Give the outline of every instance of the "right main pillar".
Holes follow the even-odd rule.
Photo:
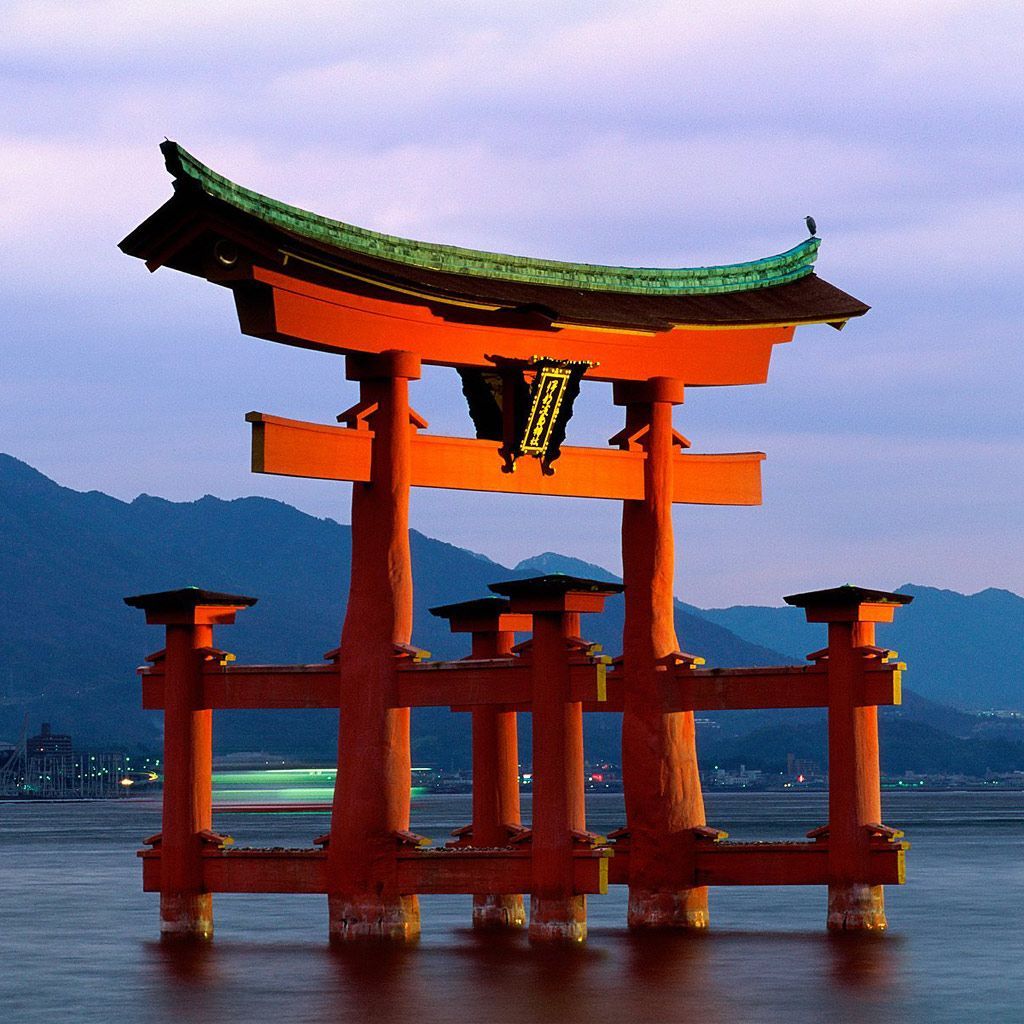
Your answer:
[[[623,651],[625,684],[622,735],[622,767],[630,851],[628,923],[631,928],[704,929],[708,924],[707,888],[682,886],[679,879],[692,877],[694,828],[706,824],[697,761],[693,712],[666,712],[662,691],[672,657],[680,649],[674,626],[674,546],[672,516],[674,448],[680,441],[672,426],[672,406],[683,401],[683,383],[665,377],[614,385],[614,403],[626,407],[626,427],[614,440],[626,448],[644,449],[644,498],[623,503],[622,552],[625,604]]]

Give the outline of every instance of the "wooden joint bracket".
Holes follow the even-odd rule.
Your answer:
[[[230,836],[221,834],[209,829],[203,829],[196,834],[203,845],[216,847],[218,849],[222,849],[234,844],[234,839]]]
[[[415,833],[408,830],[395,830],[391,834],[398,846],[403,847],[420,848],[429,847],[432,841],[427,837]]]

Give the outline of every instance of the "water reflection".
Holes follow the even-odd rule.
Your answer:
[[[113,805],[3,806],[0,955],[10,969],[0,973],[0,1020],[73,1020],[78,1024],[144,1020],[182,1024],[271,1020],[276,1024],[451,1020],[511,1024],[591,1019],[628,1024],[668,1021],[861,1024],[897,1013],[904,1024],[943,1024],[963,1018],[963,1006],[984,1006],[986,1021],[1020,1021],[1024,936],[1007,895],[1020,891],[1023,832],[1019,796],[943,795],[906,795],[893,820],[916,820],[913,876],[906,887],[893,890],[887,935],[828,935],[823,928],[823,890],[714,890],[712,930],[706,935],[632,935],[625,929],[626,897],[621,888],[588,902],[590,937],[586,947],[557,950],[529,945],[526,934],[485,934],[472,931],[470,897],[424,897],[423,938],[412,948],[371,945],[332,949],[327,942],[326,900],[313,896],[216,896],[217,936],[212,944],[159,943],[157,897],[142,892],[134,850],[139,836],[158,830],[158,809],[119,800]],[[239,815],[246,841],[260,846],[308,844],[309,820],[290,815]],[[776,835],[779,823],[757,794],[730,800],[730,814],[753,834]],[[440,839],[469,816],[469,799],[423,800],[429,833]],[[984,842],[965,843],[963,824],[984,825]],[[596,805],[593,819],[619,820],[620,806]],[[814,812],[796,798],[789,812],[811,820]],[[969,909],[973,927],[959,925]]]
[[[707,963],[711,937],[707,932],[679,933],[627,932],[617,937],[620,945],[624,946],[627,982],[643,986],[667,986],[682,987],[699,984]]]
[[[196,986],[211,984],[218,980],[217,959],[217,950],[212,942],[172,940],[147,941],[143,945],[149,958],[158,965],[162,973],[172,982]]]
[[[845,989],[875,991],[880,996],[887,995],[894,986],[900,973],[904,942],[899,935],[832,932],[823,937],[829,948],[831,978]]]

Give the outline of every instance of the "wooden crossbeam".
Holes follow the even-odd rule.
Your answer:
[[[828,707],[828,684],[825,664],[808,666],[732,669],[680,669],[666,673],[664,698],[666,711],[708,711]],[[218,710],[237,709],[338,708],[341,685],[336,665],[210,665],[203,672],[202,707]],[[528,712],[532,695],[529,663],[516,658],[417,664],[399,669],[399,706],[410,707],[505,705]],[[586,711],[623,711],[625,682],[620,669],[605,675],[604,666],[587,661],[570,665],[570,692],[573,700],[582,702]],[[901,663],[872,663],[862,674],[862,691],[854,700],[860,706],[901,704]],[[144,709],[164,709],[164,671],[161,663],[141,669]]]
[[[681,668],[666,674],[663,698],[666,711],[711,711],[827,707],[829,702],[826,667],[822,664],[811,666],[792,666],[757,668],[688,669]],[[855,696],[855,706],[885,706],[901,704],[901,664],[875,663],[862,674],[862,692]],[[619,669],[606,675],[606,700],[598,704],[585,703],[585,711],[623,711],[626,682]]]
[[[484,894],[496,892],[529,893],[532,887],[532,856],[529,847],[521,850],[493,849],[427,849],[403,851],[396,854],[399,891],[403,894]],[[228,851],[212,850],[203,855],[201,864],[204,891],[214,893],[326,893],[328,889],[327,854],[322,850],[245,849]],[[611,851],[582,848],[573,853],[574,891],[578,894],[603,894],[607,892]],[[161,885],[161,854],[159,849],[141,851],[144,892],[158,892]]]
[[[719,842],[697,845],[688,866],[680,861],[680,885],[824,885],[830,883],[827,842]],[[493,849],[426,849],[402,851],[397,854],[399,886],[403,894],[447,894],[531,891],[531,853],[528,847],[521,850]],[[204,890],[216,893],[327,893],[327,853],[319,849],[266,849],[210,850],[202,856]],[[629,852],[627,847],[610,850],[581,848],[573,853],[574,887],[578,894],[606,894],[609,884],[629,883]],[[906,842],[874,845],[868,850],[862,881],[869,885],[904,884]],[[148,893],[161,890],[161,856],[159,848],[139,852],[143,863],[143,887]]]
[[[228,709],[284,709],[337,708],[339,704],[339,678],[337,665],[331,664],[293,665],[232,665],[222,666],[211,663],[203,671],[201,707],[217,710]],[[140,670],[144,709],[161,711],[165,706],[165,676],[162,664]]]
[[[396,339],[428,364],[492,369],[488,355],[497,352],[510,359],[528,360],[539,352],[559,360],[584,360],[598,363],[586,378],[605,381],[646,380],[655,375],[681,380],[688,386],[753,384],[766,382],[773,346],[793,339],[794,324],[681,326],[653,333],[565,324],[556,329],[530,330],[520,320],[506,327],[447,320],[423,305],[366,296],[315,283],[282,270],[253,265],[250,280],[232,282],[240,328],[245,334],[322,351],[379,353],[395,349]]]
[[[717,843],[698,850],[696,856],[695,881],[698,885],[787,885],[828,884],[830,880],[827,843]],[[905,877],[905,843],[870,848],[859,880],[868,885],[903,884]]]
[[[442,706],[461,708],[484,705],[506,705],[528,710],[532,699],[531,665],[527,662],[511,659],[426,663],[401,669],[399,673],[399,706],[419,707]],[[600,703],[604,696],[604,665],[587,661],[570,664],[570,699],[574,702]]]
[[[238,709],[339,708],[341,684],[337,665],[219,665],[212,661],[205,667],[202,678],[201,707],[217,710]],[[530,664],[519,659],[486,660],[427,663],[398,669],[398,706],[409,707],[504,705],[528,710],[532,699]],[[570,695],[573,701],[599,703],[604,693],[604,665],[588,661],[570,665]],[[158,711],[165,707],[165,674],[161,663],[141,670],[144,708]]]
[[[563,447],[553,475],[544,475],[539,461],[531,458],[519,459],[514,472],[504,473],[500,442],[474,439],[415,434],[411,462],[413,486],[461,490],[631,500],[644,498],[644,452],[582,447]],[[311,478],[369,482],[374,431],[310,423],[253,412],[245,417],[252,425],[252,468],[254,472]],[[726,454],[675,454],[673,501],[677,503],[744,506],[761,504],[760,464],[766,458],[761,452]]]
[[[697,842],[690,857],[681,856],[677,865],[678,873],[676,884],[684,887],[698,885],[824,885],[830,883],[828,842],[729,842]],[[905,852],[909,844],[902,842],[872,844],[866,854],[866,860],[859,873],[863,882],[870,885],[903,884],[905,880]],[[628,842],[617,842],[613,848],[615,854],[609,865],[609,884],[628,884],[630,877],[630,854]]]

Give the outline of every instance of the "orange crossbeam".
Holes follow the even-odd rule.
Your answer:
[[[331,664],[297,665],[238,665],[218,666],[210,664],[203,672],[201,703],[204,709],[286,709],[337,708],[339,704],[339,678],[337,665]],[[165,708],[165,675],[161,665],[140,669],[144,709],[159,710]]]
[[[692,868],[682,870],[677,883],[682,886],[705,885],[731,886],[742,885],[824,885],[830,882],[828,844],[823,842],[730,842],[698,843],[691,862]],[[906,843],[890,843],[870,847],[860,880],[869,885],[904,884]],[[609,883],[629,884],[629,847],[617,845],[609,869]]]
[[[496,892],[527,893],[531,891],[532,854],[528,847],[524,850],[488,849],[429,849],[398,852],[398,886],[401,894],[484,894]],[[214,850],[204,853],[201,860],[204,891],[214,893],[324,893],[328,892],[327,853],[322,850],[243,849],[226,851]],[[573,853],[573,883],[576,894],[603,894],[607,892],[611,851],[583,848]],[[144,892],[161,891],[161,855],[159,849],[141,851]]]
[[[502,472],[501,442],[417,434],[412,441],[411,486],[477,491],[633,500],[644,497],[644,452],[582,447],[563,447],[553,475],[543,475],[539,459],[520,458],[513,473]],[[252,425],[252,471],[289,476],[369,482],[374,431],[310,423],[253,412],[245,417]],[[703,455],[684,453],[674,455],[674,503],[725,505],[758,505],[761,501],[760,463],[765,459],[763,452]]]
[[[732,669],[680,669],[672,674],[666,673],[664,700],[667,711],[708,711],[828,707],[828,681],[824,665]],[[855,706],[885,706],[901,704],[901,669],[895,662],[865,669],[862,676],[862,692],[855,697]],[[585,704],[585,711],[623,711],[625,681],[616,670],[606,676],[606,701],[596,705]]]
[[[611,381],[646,380],[656,375],[682,380],[687,386],[765,383],[773,346],[793,339],[793,324],[742,326],[717,324],[709,328],[683,326],[653,333],[569,325],[541,330],[447,321],[424,305],[365,296],[314,283],[280,271],[254,265],[250,280],[233,288],[240,326],[244,334],[323,351],[381,353],[394,349],[398,338],[403,347],[420,354],[425,364],[494,368],[487,355],[497,352],[510,359],[528,360],[539,352],[558,360],[585,360],[597,363],[587,379]]]
[[[511,659],[426,663],[402,669],[398,673],[399,705],[414,707],[447,706],[461,708],[484,705],[506,705],[528,710],[532,699],[531,667],[529,663]],[[590,662],[572,663],[569,670],[570,698],[573,702],[600,703],[604,695],[604,666]]]
[[[215,710],[238,709],[339,708],[341,682],[337,665],[218,665],[211,663],[202,674],[201,707]],[[429,663],[399,669],[397,707],[511,705],[528,710],[532,698],[530,665],[519,658]],[[573,701],[599,703],[604,693],[604,666],[589,661],[570,665],[570,694]],[[141,670],[144,709],[159,710],[165,707],[165,675],[160,663]]]
[[[715,843],[707,849],[699,849],[696,856],[695,882],[699,885],[783,885],[828,884],[830,880],[827,844],[818,843],[728,843]],[[859,880],[869,885],[902,884],[905,878],[905,843],[871,848]]]
[[[671,711],[707,711],[828,707],[827,677],[824,665],[734,669],[680,669],[666,676],[665,709]],[[338,708],[340,681],[336,665],[209,665],[202,677],[202,707],[214,709],[271,709]],[[427,663],[399,669],[398,707],[411,707],[505,705],[529,710],[531,691],[529,664],[517,659],[486,660]],[[625,682],[619,671],[605,674],[603,666],[585,661],[570,666],[570,689],[572,700],[582,702],[586,711],[623,711]],[[901,672],[898,662],[864,669],[862,692],[855,701],[858,706],[884,706],[901,704]],[[164,672],[160,664],[141,670],[144,709],[164,709]]]

